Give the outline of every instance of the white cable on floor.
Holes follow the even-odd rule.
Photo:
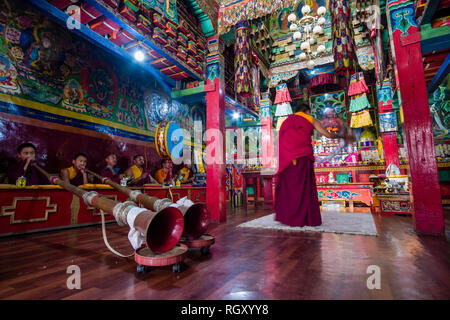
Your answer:
[[[110,251],[118,256],[125,258],[128,258],[134,256],[134,251],[132,254],[128,255],[124,255],[118,252],[110,246],[110,245],[107,239],[106,232],[105,221],[104,214],[103,210],[100,210],[101,214],[102,222],[102,229],[103,239],[106,246]]]

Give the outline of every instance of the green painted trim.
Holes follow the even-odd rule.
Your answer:
[[[179,90],[172,90],[171,97],[171,98],[175,99],[195,94],[202,93],[204,92],[204,83],[202,80],[200,83],[199,81],[199,86],[194,88]]]
[[[192,12],[197,18],[199,20],[202,31],[205,36],[205,37],[209,37],[217,33],[215,31],[211,22],[208,16],[204,13],[195,0],[188,0],[187,2],[189,5],[189,9],[193,11]]]
[[[209,17],[206,22],[206,20],[201,22],[200,23],[202,30],[202,31],[205,36],[205,37],[209,37],[215,34],[216,34],[216,32],[213,27],[211,21],[210,23]]]
[[[450,33],[450,26],[447,25],[436,28],[432,28],[430,23],[422,26],[420,32],[421,40],[426,40],[437,37],[449,35]]]

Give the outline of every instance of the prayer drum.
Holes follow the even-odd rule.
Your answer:
[[[158,155],[162,158],[167,158],[174,159],[182,157],[183,145],[183,133],[181,128],[176,122],[172,121],[162,121],[158,126],[155,133],[155,144]]]

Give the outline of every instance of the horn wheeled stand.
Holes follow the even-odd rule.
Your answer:
[[[203,257],[204,256],[209,255],[210,251],[210,246],[212,246],[215,242],[215,237],[211,235],[207,234],[202,234],[199,238],[195,239],[188,239],[184,237],[181,237],[179,243],[186,245],[189,248],[200,248],[200,251]]]
[[[151,267],[172,266],[172,272],[181,272],[181,263],[187,255],[188,249],[187,245],[181,244],[177,244],[174,248],[167,252],[163,253],[155,253],[151,251],[148,247],[143,247],[137,250],[136,251],[134,257],[135,261],[137,264],[137,273],[143,273],[149,271]]]

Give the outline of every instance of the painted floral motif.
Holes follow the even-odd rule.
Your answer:
[[[142,117],[137,117],[136,119],[136,123],[139,129],[140,128],[142,129],[145,128],[145,123]]]
[[[127,111],[129,110],[129,107],[128,102],[126,98],[122,97],[120,100],[119,105],[120,110]]]
[[[24,57],[24,53],[20,47],[19,46],[15,46],[11,48],[10,52],[15,59],[18,60],[22,60]]]
[[[6,35],[6,39],[12,43],[17,44],[21,43],[20,42],[21,31],[20,33],[20,31],[14,28],[7,28],[5,35]]]
[[[393,33],[397,30],[402,32],[402,36],[406,35],[410,33],[415,29],[417,29],[417,24],[414,17],[414,5],[413,3],[405,5],[401,3],[397,5],[390,5],[390,14],[392,23],[392,27]]]
[[[122,111],[118,111],[117,114],[117,118],[119,122],[123,122],[124,118],[124,113]]]
[[[133,124],[134,121],[132,116],[127,113],[123,116],[125,116],[125,122],[128,126],[129,125]]]
[[[63,98],[62,105],[68,109],[79,112],[87,112],[85,104],[83,91],[79,82],[74,79],[70,79],[64,88],[64,93]]]
[[[355,197],[362,196],[358,193],[353,192],[346,190],[336,190],[329,189],[325,190],[319,190],[318,192],[319,196],[319,200],[324,198],[329,199],[338,199],[348,200]]]
[[[130,110],[132,114],[136,117],[139,115],[140,115],[140,110],[138,106],[136,104],[132,103],[130,106]]]
[[[14,66],[5,55],[0,54],[0,91],[6,93],[20,93],[20,89],[17,80],[17,72]]]
[[[372,47],[368,46],[369,47],[365,47],[357,49],[357,56],[359,64],[363,70],[371,70],[375,68],[375,59]]]

